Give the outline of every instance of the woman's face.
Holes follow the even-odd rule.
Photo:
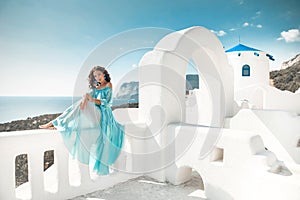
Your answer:
[[[101,84],[104,80],[104,74],[100,71],[96,70],[96,72],[95,70],[93,74],[94,76],[94,77],[97,82],[101,82]]]

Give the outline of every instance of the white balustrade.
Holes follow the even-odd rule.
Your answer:
[[[121,166],[128,167],[117,172],[115,171],[108,175],[92,177],[93,174],[88,165],[78,163],[80,179],[79,185],[75,185],[70,181],[71,175],[70,169],[74,171],[73,167],[70,163],[69,158],[69,152],[65,147],[60,132],[53,130],[26,130],[28,131],[6,132],[0,133],[0,155],[1,159],[0,164],[0,199],[6,200],[21,199],[65,199],[88,193],[97,190],[106,188],[118,183],[139,176],[136,174],[134,175],[123,171],[131,171],[127,168],[133,165],[129,163],[126,164],[128,157],[122,156],[119,157],[116,163]],[[16,188],[15,183],[15,162],[17,155],[26,154],[28,159],[28,183],[25,183]],[[54,150],[54,164],[44,172],[44,152],[49,151],[50,150]],[[51,170],[56,170],[56,176],[51,174],[52,177],[47,177]],[[130,145],[130,141],[125,142]]]

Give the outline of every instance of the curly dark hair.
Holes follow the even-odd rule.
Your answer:
[[[111,78],[110,79],[110,74],[108,72],[104,67],[100,66],[97,66],[93,67],[89,74],[88,78],[89,82],[89,87],[91,88],[95,88],[95,84],[96,80],[95,81],[94,74],[92,74],[96,71],[99,71],[103,73],[104,75],[105,80],[108,82],[110,82]]]

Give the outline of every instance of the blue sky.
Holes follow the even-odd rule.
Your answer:
[[[174,30],[178,30],[194,26],[203,26],[215,32],[225,48],[229,49],[237,44],[240,36],[241,43],[268,52],[277,60],[270,63],[271,70],[280,68],[282,62],[293,57],[300,52],[300,2],[296,0],[275,0],[271,1],[265,0],[229,0],[225,1],[217,0],[168,0],[150,0],[146,1],[138,0],[125,1],[83,0],[0,0],[0,79],[1,83],[0,96],[54,96],[71,96],[73,92],[75,81],[84,61],[95,48],[104,41],[113,36],[122,32],[137,28],[150,27],[159,27]],[[116,82],[119,79],[123,71],[130,70],[137,64],[138,60],[123,58],[117,74],[111,73]]]

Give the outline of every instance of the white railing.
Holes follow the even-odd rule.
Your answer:
[[[137,121],[138,117],[137,109],[130,110],[122,109],[114,112],[117,120],[125,125],[125,136],[123,149],[125,153],[120,155],[113,168],[119,169],[105,176],[97,176],[91,172],[90,166],[78,163],[69,158],[69,153],[65,146],[60,133],[54,130],[35,130],[0,133],[0,200],[17,200],[21,199],[46,200],[68,199],[95,191],[107,188],[116,184],[142,175],[152,162],[158,161],[156,157],[144,158],[143,154],[161,147],[157,145],[155,138],[148,141],[144,140],[149,134],[147,126],[142,122]],[[230,192],[235,197],[242,195],[240,199],[244,199],[250,193],[256,193],[258,183],[262,185],[258,186],[263,189],[252,199],[282,199],[280,195],[290,194],[289,199],[298,199],[299,189],[299,166],[289,169],[291,173],[287,176],[285,172],[287,168],[278,161],[275,155],[266,152],[262,139],[255,132],[227,129],[215,129],[221,132],[213,151],[213,157],[209,156],[204,159],[199,159],[199,152],[211,128],[183,123],[168,125],[166,141],[173,141],[175,136],[174,151],[170,151],[168,156],[172,159],[178,156],[174,154],[182,152],[182,145],[192,143],[182,157],[176,161],[176,166],[167,169],[168,179],[176,183],[180,175],[189,175],[175,170],[181,166],[190,166],[202,174],[206,184],[205,195],[209,198],[216,196],[223,200],[223,196],[219,189]],[[23,154],[27,154],[29,181],[16,188],[15,183],[15,160],[17,156]],[[54,164],[44,172],[44,152],[54,150]],[[276,190],[279,181],[284,181],[286,186]],[[240,193],[240,185],[247,189],[244,193]],[[265,178],[263,182],[258,181],[262,174]],[[196,138],[188,139],[195,134]],[[215,186],[216,190],[212,190]]]
[[[88,193],[97,190],[106,188],[118,183],[139,176],[122,172],[112,172],[111,174],[103,176],[96,176],[92,174],[89,165],[78,164],[78,171],[79,177],[76,182],[72,181],[73,172],[75,167],[69,159],[69,153],[65,147],[60,132],[53,130],[31,130],[27,131],[7,132],[0,134],[0,155],[1,159],[0,166],[0,199],[6,200],[23,199],[65,199]],[[15,183],[15,160],[17,156],[22,154],[27,154],[28,164],[28,182],[16,188]],[[44,172],[44,151],[54,150],[54,165]],[[128,167],[132,166],[127,160],[128,158],[120,156],[115,165],[122,165],[126,172],[131,170]],[[52,173],[50,178],[47,173]],[[52,171],[55,171],[53,176]]]

